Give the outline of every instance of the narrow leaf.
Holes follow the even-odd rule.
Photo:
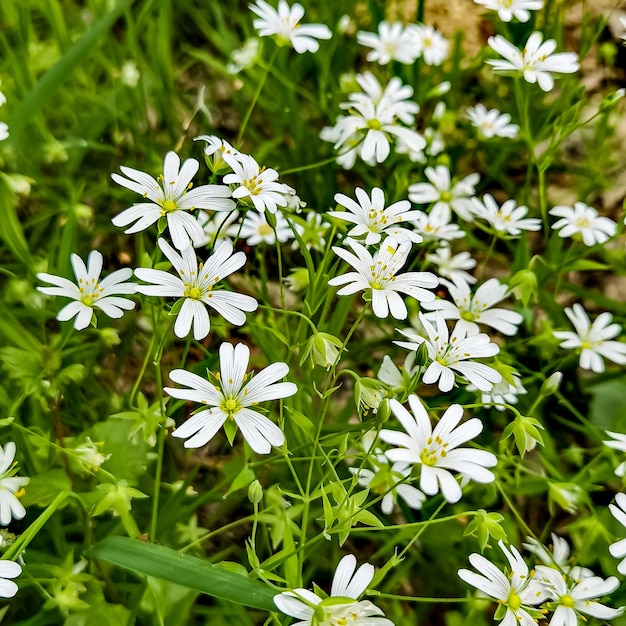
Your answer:
[[[119,536],[112,536],[105,539],[94,546],[89,552],[90,556],[138,573],[164,579],[220,599],[267,611],[276,611],[273,599],[277,592],[266,585],[200,559],[176,551],[169,548]]]

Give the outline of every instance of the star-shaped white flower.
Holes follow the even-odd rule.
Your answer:
[[[0,445],[0,524],[5,527],[9,525],[12,519],[20,520],[25,516],[26,510],[18,498],[23,492],[23,487],[29,483],[30,479],[27,477],[20,477],[16,476],[17,468],[14,462],[16,450],[16,446],[14,442],[8,442],[3,449]],[[0,585],[0,596],[2,587]]]
[[[539,32],[533,32],[529,37],[524,47],[521,51],[500,35],[490,37],[488,41],[490,47],[505,59],[486,60],[495,70],[500,71],[522,73],[525,80],[530,83],[537,83],[543,91],[548,92],[554,88],[554,80],[551,73],[575,73],[579,67],[576,53],[561,53],[553,54],[557,44],[554,40],[550,39],[542,43],[543,35]]]
[[[279,206],[283,207],[287,205],[287,196],[290,192],[290,188],[282,183],[276,182],[279,176],[276,170],[269,168],[261,167],[252,156],[243,154],[230,154],[224,153],[223,157],[234,172],[223,177],[223,183],[238,185],[231,195],[236,199],[249,199],[260,214],[266,210],[271,213],[276,213]]]
[[[583,202],[576,202],[573,208],[565,206],[557,206],[548,211],[551,215],[562,218],[552,225],[553,229],[559,230],[558,235],[564,238],[579,234],[582,238],[584,244],[588,246],[605,243],[608,239],[616,234],[616,223],[608,217],[599,216],[597,211]]]
[[[341,107],[349,111],[350,115],[338,117],[335,127],[326,127],[319,136],[324,140],[334,142],[334,147],[342,153],[337,161],[346,168],[353,167],[357,155],[368,164],[381,163],[387,159],[391,151],[391,142],[400,140],[408,151],[422,152],[426,145],[425,139],[411,128],[400,124],[413,125],[415,115],[419,108],[417,104],[409,100],[413,93],[412,87],[405,85],[395,76],[383,89],[371,73],[357,76],[357,80],[364,91],[360,93],[350,94],[348,102],[342,103]]]
[[[419,211],[417,217],[414,222],[415,230],[427,241],[434,241],[447,242],[454,239],[459,239],[465,237],[466,233],[456,224],[451,222],[451,212],[448,206],[438,203],[427,213]]]
[[[117,183],[144,196],[149,202],[136,204],[128,208],[112,219],[114,225],[122,227],[135,223],[123,232],[130,234],[144,230],[156,222],[162,217],[166,217],[173,244],[177,249],[182,250],[190,245],[190,240],[198,246],[204,237],[203,230],[191,212],[196,209],[206,209],[220,211],[231,211],[235,208],[230,189],[224,185],[204,185],[191,190],[191,180],[200,167],[196,159],[187,159],[180,167],[180,157],[172,150],[166,154],[164,161],[164,169],[159,182],[147,173],[128,167],[120,166],[121,171],[127,178],[114,173],[110,176]]]
[[[430,418],[423,404],[416,395],[411,395],[408,399],[412,414],[395,399],[390,400],[390,408],[403,427],[406,433],[385,429],[381,430],[379,436],[382,441],[398,447],[386,452],[386,456],[394,463],[406,463],[420,466],[420,489],[428,495],[435,495],[440,491],[445,499],[452,503],[459,501],[462,495],[462,490],[452,472],[457,472],[472,480],[482,483],[489,483],[496,479],[494,474],[486,468],[497,465],[497,457],[490,452],[471,448],[457,448],[462,444],[475,438],[483,429],[482,422],[475,417],[460,425],[463,414],[463,408],[457,404],[450,405],[433,430]]]
[[[458,575],[465,582],[498,601],[506,610],[502,624],[504,626],[536,626],[537,622],[528,611],[529,607],[537,606],[543,602],[549,597],[544,586],[536,580],[519,552],[514,546],[510,546],[510,552],[503,542],[499,540],[499,545],[509,563],[511,571],[508,575],[504,574],[491,562],[480,554],[474,553],[469,556],[470,563],[479,573],[466,569],[459,570]]]
[[[616,504],[609,504],[609,509],[612,514],[619,523],[626,528],[626,494],[620,492],[616,494],[615,499]],[[626,538],[623,538],[614,543],[609,546],[609,553],[616,558],[622,559],[617,567],[619,573],[626,576]]]
[[[163,239],[159,239],[158,244],[179,275],[175,277],[169,272],[148,268],[135,269],[135,274],[139,279],[152,284],[138,286],[136,291],[149,296],[182,298],[183,302],[174,325],[174,333],[180,338],[188,336],[193,323],[194,337],[198,341],[209,335],[210,321],[207,307],[213,308],[230,323],[240,326],[247,320],[244,311],[249,312],[256,310],[258,303],[252,296],[214,289],[220,281],[244,265],[247,260],[243,252],[233,253],[233,246],[228,242],[223,242],[199,269],[194,247],[189,247],[183,250],[180,255]]]
[[[275,382],[285,377],[289,370],[287,364],[280,362],[274,363],[255,375],[247,374],[250,352],[249,348],[243,344],[232,345],[228,343],[222,343],[219,350],[220,364],[220,373],[207,379],[182,369],[173,370],[170,374],[170,380],[188,389],[165,387],[164,391],[172,397],[199,403],[207,407],[192,416],[171,434],[176,437],[186,439],[184,446],[188,448],[198,448],[208,443],[227,420],[233,420],[252,449],[259,454],[268,454],[273,446],[281,446],[284,442],[284,434],[273,422],[253,408],[261,402],[289,397],[297,392],[297,386],[291,382]]]
[[[454,211],[463,219],[469,221],[473,219],[473,198],[475,191],[475,186],[479,181],[479,174],[473,173],[460,180],[453,182],[451,178],[450,171],[446,166],[440,165],[434,168],[430,167],[426,168],[424,173],[429,182],[412,184],[408,188],[409,199],[415,204],[429,204],[434,203],[433,209],[441,210],[442,206]]]
[[[386,318],[390,314],[396,319],[406,319],[408,311],[399,293],[407,294],[421,302],[434,300],[434,294],[426,290],[436,287],[440,280],[431,272],[407,272],[403,274],[398,273],[406,263],[412,244],[407,241],[400,243],[394,238],[389,237],[382,242],[379,250],[373,255],[362,245],[348,237],[344,242],[351,247],[355,255],[342,248],[333,247],[334,252],[356,270],[329,280],[329,286],[344,285],[336,294],[341,295],[350,295],[362,290],[369,292],[371,296],[373,312],[378,318]]]
[[[11,598],[15,596],[18,590],[18,585],[10,579],[15,578],[22,573],[22,568],[18,563],[8,560],[0,560],[0,597],[5,598]]]
[[[238,237],[245,240],[247,245],[254,246],[264,243],[270,245],[275,244],[277,240],[282,243],[294,238],[294,235],[288,223],[279,210],[274,216],[275,220],[275,227],[270,226],[264,214],[249,211],[246,216],[241,225],[237,224],[232,225],[228,232],[233,237]]]
[[[498,12],[498,17],[504,22],[509,22],[514,18],[521,22],[527,22],[530,18],[530,11],[538,10],[543,7],[543,0],[474,0],[475,3],[485,6],[485,8]]]
[[[581,350],[579,365],[582,369],[591,370],[597,373],[602,373],[605,369],[603,357],[621,365],[626,364],[626,343],[610,340],[621,333],[621,325],[612,322],[612,315],[607,312],[602,313],[591,323],[588,315],[584,309],[579,303],[575,303],[572,308],[566,308],[565,313],[572,323],[576,332],[566,331],[553,331],[554,336],[564,341],[559,346],[563,348]]]
[[[484,364],[475,362],[469,359],[493,356],[499,352],[498,344],[491,343],[489,335],[482,333],[467,336],[467,327],[457,324],[450,335],[444,316],[438,310],[434,314],[434,323],[423,314],[418,313],[426,338],[409,329],[399,331],[411,341],[395,341],[398,346],[417,351],[421,345],[425,343],[431,361],[421,380],[426,384],[438,383],[439,390],[447,392],[453,388],[455,381],[455,372],[460,374],[481,391],[490,391],[493,384],[501,381],[502,377],[496,370]]]
[[[626,434],[610,431],[605,431],[613,440],[603,441],[606,446],[626,453]],[[615,474],[620,477],[626,476],[626,460],[617,466],[615,470]]]
[[[511,115],[501,113],[496,109],[487,110],[483,104],[480,103],[475,106],[468,108],[466,112],[468,118],[472,124],[484,138],[489,139],[494,137],[513,138],[517,137],[519,130],[519,126],[511,123]]]
[[[409,35],[413,40],[418,53],[418,57],[422,57],[426,65],[435,66],[441,65],[448,55],[449,49],[449,44],[445,37],[438,31],[431,26],[418,24],[410,24],[406,29]]]
[[[473,295],[466,281],[456,284],[446,281],[446,285],[452,298],[453,302],[439,298],[432,302],[423,303],[423,308],[430,311],[440,311],[445,319],[458,320],[457,328],[464,328],[468,335],[479,334],[479,324],[484,324],[491,327],[505,335],[512,336],[516,334],[523,319],[522,315],[509,309],[493,308],[495,304],[507,297],[508,286],[500,283],[495,277],[479,286]]]
[[[467,250],[453,256],[449,245],[443,245],[434,252],[426,255],[426,260],[436,265],[438,274],[456,283],[463,282],[470,284],[476,283],[477,279],[465,270],[470,270],[476,268],[476,260],[471,257],[470,253]]]
[[[399,240],[406,239],[414,243],[419,243],[424,240],[417,232],[397,226],[398,224],[411,221],[418,216],[418,212],[410,210],[411,206],[408,200],[398,201],[385,208],[385,195],[382,189],[376,187],[372,189],[371,200],[364,189],[357,188],[355,192],[358,203],[346,195],[339,193],[335,194],[334,199],[340,205],[345,207],[348,211],[329,211],[328,215],[356,224],[347,234],[351,237],[360,237],[365,235],[365,245],[370,246],[380,242],[383,234],[392,236]]]
[[[74,328],[81,331],[90,324],[95,307],[101,310],[110,318],[119,318],[123,316],[123,312],[134,308],[136,302],[119,296],[134,294],[137,290],[137,284],[124,282],[131,277],[133,272],[130,268],[124,268],[111,273],[101,281],[100,276],[103,263],[103,256],[99,251],[94,250],[89,253],[86,266],[81,258],[75,254],[71,254],[71,262],[77,283],[63,277],[44,273],[38,273],[37,278],[55,287],[36,287],[40,291],[48,295],[66,297],[74,300],[58,311],[57,320],[62,321],[67,321],[75,317]]]
[[[306,52],[317,52],[319,45],[318,39],[330,39],[333,35],[327,26],[320,24],[300,24],[305,12],[303,7],[297,2],[290,7],[286,0],[279,0],[277,11],[266,0],[256,0],[256,4],[249,5],[250,10],[259,17],[252,22],[254,27],[262,37],[267,36],[274,36],[279,46],[291,45],[298,54]]]
[[[605,580],[597,576],[591,576],[568,585],[562,573],[550,567],[540,565],[535,568],[535,580],[540,581],[556,605],[548,626],[577,626],[579,617],[586,623],[587,615],[602,620],[610,620],[624,613],[624,608],[613,609],[597,602],[597,599],[609,594],[617,589],[621,583],[616,577],[612,576]]]
[[[412,64],[420,54],[420,50],[414,37],[404,27],[400,22],[390,23],[383,21],[378,24],[378,33],[373,33],[361,31],[357,32],[357,40],[360,45],[373,49],[366,56],[367,62],[376,62],[384,66],[394,60],[406,64]]]
[[[292,626],[395,626],[391,620],[384,618],[384,613],[371,602],[358,599],[364,592],[373,579],[375,569],[370,563],[364,563],[356,570],[357,559],[352,555],[346,555],[340,561],[333,577],[330,596],[324,599],[309,590],[300,588],[278,594],[274,598],[274,602],[280,611],[299,620]]]
[[[558,536],[554,533],[551,533],[552,542],[551,551],[538,541],[532,537],[527,537],[527,542],[521,545],[537,557],[544,565],[557,571],[561,577],[561,572],[567,575],[571,580],[578,581],[594,576],[593,570],[580,566],[571,564],[570,553],[570,547],[566,539]]]
[[[473,199],[474,205],[473,209],[476,216],[485,219],[500,236],[504,234],[514,237],[521,235],[522,231],[537,231],[541,229],[541,220],[537,218],[524,218],[528,212],[528,208],[522,205],[517,206],[515,200],[509,198],[500,207],[490,194],[484,194],[482,202],[477,198]]]

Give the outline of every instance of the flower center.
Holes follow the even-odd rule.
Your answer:
[[[270,225],[266,223],[264,223],[259,225],[258,230],[259,235],[264,236],[268,236],[273,234],[273,231]]]
[[[161,203],[161,205],[162,209],[166,212],[172,212],[177,210],[178,208],[176,202],[172,200],[166,200]]]
[[[80,302],[91,308],[103,293],[99,283],[96,283],[93,278],[86,282],[82,279],[79,279],[78,284],[81,295]]]
[[[262,185],[262,181],[260,181],[258,175],[255,175],[250,178],[242,180],[242,185],[247,188],[251,195],[259,195],[263,190]]]
[[[468,310],[460,312],[460,316],[461,318],[467,321],[474,322],[477,318],[477,317],[472,311]]]
[[[420,454],[420,459],[423,464],[429,466],[436,466],[439,459],[445,458],[448,452],[446,448],[449,446],[449,442],[445,442],[438,436],[434,437],[429,437],[427,441],[427,446],[423,448],[422,452]]]
[[[577,228],[581,229],[589,229],[590,227],[590,220],[586,217],[580,217],[576,219],[574,223]]]
[[[519,596],[512,588],[505,603],[513,612],[517,611],[522,607],[522,602]]]
[[[197,300],[200,299],[202,294],[200,289],[196,286],[186,285],[183,295],[185,297]]]
[[[443,202],[447,203],[451,201],[453,197],[452,198],[452,194],[448,191],[442,191],[440,195],[440,200]]]
[[[241,402],[236,397],[230,396],[224,398],[220,404],[220,409],[225,413],[227,413],[229,418],[232,419],[234,418],[234,414],[238,413],[242,408]]]
[[[371,118],[373,119],[368,120],[366,125],[368,129],[376,130],[380,130],[382,126],[381,122],[377,119],[375,118]]]
[[[570,609],[575,607],[575,601],[572,597],[572,596],[567,594],[560,597],[560,604]]]

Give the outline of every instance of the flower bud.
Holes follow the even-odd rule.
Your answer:
[[[553,394],[557,392],[560,386],[563,376],[561,372],[557,371],[545,380],[541,387],[540,392],[540,396],[548,396]]]
[[[263,495],[263,489],[259,481],[255,479],[248,487],[248,498],[252,504],[257,504],[262,501]]]

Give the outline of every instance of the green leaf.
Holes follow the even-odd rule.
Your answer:
[[[71,491],[72,487],[72,483],[64,469],[52,469],[38,475],[31,477],[29,484],[25,486],[25,491],[22,502],[26,508],[35,505],[42,508],[50,505],[58,493],[65,490]]]
[[[246,465],[233,480],[228,490],[224,496],[224,498],[228,497],[232,493],[238,490],[246,487],[255,479],[255,475],[252,469],[251,469]]]
[[[0,236],[16,258],[17,258],[25,265],[32,268],[34,263],[16,211],[17,197],[10,187],[5,174],[0,174],[0,207],[2,207],[2,218],[0,221]],[[11,135],[15,132],[11,127]]]
[[[56,91],[63,85],[73,69],[82,63],[100,38],[106,33],[120,16],[131,5],[133,0],[122,0],[117,6],[98,21],[60,58],[56,64],[47,71],[26,96],[12,117],[9,124],[11,131],[10,140],[19,144],[20,138],[27,126],[31,123],[35,116],[50,100]]]
[[[202,560],[168,548],[125,537],[108,537],[91,548],[89,556],[135,572],[164,579],[201,592],[210,596],[249,607],[269,611],[276,611],[273,599],[277,592],[264,584]]]
[[[603,271],[611,269],[608,265],[591,260],[585,259],[579,259],[574,261],[566,266],[562,271],[590,271],[594,270]]]

